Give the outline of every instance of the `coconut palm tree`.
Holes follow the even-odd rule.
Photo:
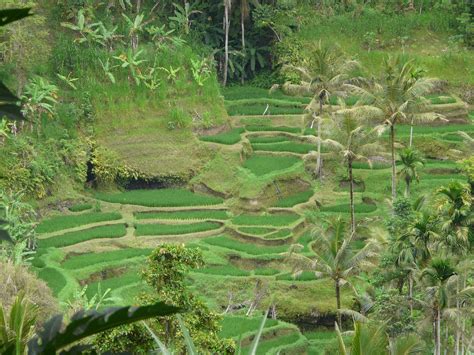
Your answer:
[[[419,178],[418,169],[423,167],[425,162],[423,158],[419,152],[411,148],[406,148],[399,154],[402,165],[402,169],[398,173],[399,177],[404,180],[406,185],[405,190],[405,197],[409,198],[410,194],[410,186],[413,180],[419,182]]]
[[[362,78],[355,78],[352,74],[360,65],[357,61],[347,59],[336,46],[323,45],[320,40],[315,48],[311,52],[311,62],[304,66],[284,66],[283,69],[287,71],[296,71],[300,76],[302,80],[302,84],[308,86],[315,95],[306,109],[312,117],[313,121],[317,121],[317,136],[321,140],[321,127],[323,111],[323,105],[328,102],[331,95],[343,96],[342,87],[351,80],[354,82],[362,81]],[[321,179],[322,173],[322,169],[321,146],[318,145],[317,174]]]
[[[356,226],[355,215],[354,190],[353,165],[353,161],[366,161],[372,166],[370,155],[380,151],[380,146],[376,143],[376,138],[381,132],[379,128],[369,129],[362,125],[361,121],[350,115],[349,111],[343,110],[343,114],[335,114],[333,119],[334,127],[330,130],[333,134],[331,139],[322,140],[323,144],[335,150],[342,156],[344,164],[346,165],[349,179],[351,228],[351,233],[355,233]],[[344,106],[344,102],[340,102],[340,105]]]
[[[421,278],[425,283],[426,304],[431,312],[431,316],[433,327],[434,355],[441,355],[441,338],[442,316],[442,311],[448,305],[449,289],[450,279],[455,276],[455,270],[451,265],[449,259],[433,258],[428,267],[423,270],[421,274]]]
[[[317,277],[327,277],[333,280],[335,289],[336,301],[336,307],[338,312],[337,321],[340,328],[341,326],[341,287],[346,284],[350,284],[350,277],[356,274],[362,269],[372,267],[374,258],[378,255],[378,242],[372,239],[366,240],[365,246],[358,250],[354,244],[358,239],[355,233],[347,233],[346,229],[347,225],[340,215],[326,220],[327,228],[323,229],[315,228],[312,233],[315,238],[315,244],[318,247],[313,249],[315,256],[314,260],[300,254],[294,254],[292,249],[288,254],[290,259],[294,262],[295,274],[305,270],[310,270],[314,271]]]
[[[365,116],[369,114],[373,117],[378,119],[382,119],[383,123],[389,127],[390,131],[390,142],[392,166],[392,201],[396,200],[396,172],[395,149],[395,128],[398,123],[409,121],[408,116],[413,117],[413,121],[431,121],[439,117],[433,114],[416,115],[409,116],[419,111],[421,107],[427,105],[427,100],[423,99],[423,95],[427,94],[433,87],[433,80],[419,76],[420,70],[417,68],[412,60],[408,60],[401,56],[395,57],[389,57],[384,62],[384,68],[382,77],[380,81],[372,83],[367,88],[351,84],[346,85],[347,89],[357,95],[360,99],[355,111]]]
[[[443,246],[448,248],[455,254],[462,253],[468,249],[469,245],[470,235],[472,236],[474,232],[474,213],[472,208],[473,204],[473,199],[469,185],[461,183],[457,181],[453,181],[447,186],[442,187],[438,189],[437,194],[441,198],[438,202],[438,207],[441,217],[441,242]]]

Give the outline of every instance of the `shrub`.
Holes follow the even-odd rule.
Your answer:
[[[56,247],[56,248],[68,246],[94,239],[105,238],[119,238],[125,236],[126,232],[126,228],[124,224],[114,224],[112,225],[106,225],[82,230],[78,231],[65,233],[57,236],[38,240],[38,247],[43,248]]]
[[[241,139],[241,138],[240,134],[244,132],[244,128],[235,128],[231,130],[230,131],[210,136],[204,136],[200,137],[200,140],[208,142],[211,142],[223,144],[230,145],[238,143]]]
[[[97,193],[96,198],[109,202],[115,203],[139,205],[153,207],[170,207],[189,206],[212,205],[219,204],[223,202],[221,198],[200,194],[196,194],[188,190],[182,189],[159,189],[155,190],[133,190],[115,194]]]
[[[136,230],[135,234],[138,236],[157,235],[178,235],[183,234],[196,233],[216,229],[220,228],[222,226],[218,223],[212,222],[199,222],[201,223],[183,224],[140,224],[136,225]]]
[[[66,229],[78,227],[84,225],[101,222],[117,220],[123,218],[120,214],[116,212],[110,213],[95,213],[90,213],[78,215],[64,215],[53,217],[49,219],[43,220],[38,226],[36,230],[39,233],[50,233]]]
[[[180,220],[190,220],[188,219],[205,220],[211,219],[220,220],[225,220],[230,218],[226,210],[197,210],[175,211],[161,211],[139,212],[135,213],[135,217],[139,220],[148,219],[157,219]]]

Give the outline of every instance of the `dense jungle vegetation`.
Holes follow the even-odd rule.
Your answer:
[[[474,8],[473,0],[45,0],[2,0],[0,7],[0,354],[98,353],[221,354],[469,354],[474,352]]]

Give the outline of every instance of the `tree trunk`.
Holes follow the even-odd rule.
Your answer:
[[[391,149],[392,170],[392,186],[391,190],[392,194],[392,201],[393,203],[396,199],[396,171],[395,150],[395,128],[393,123],[390,127],[390,131]]]
[[[348,163],[349,184],[350,186],[350,207],[351,227],[351,233],[355,233],[355,216],[354,195],[354,188],[353,175],[352,162],[352,158],[349,158]]]
[[[436,355],[441,355],[441,320],[440,307],[438,304],[437,308],[436,313],[437,311],[436,322],[437,322],[436,327]]]
[[[319,102],[319,110],[318,129],[317,127],[318,133],[318,144],[317,148],[318,150],[317,165],[316,169],[317,169],[316,173],[320,180],[322,180],[322,167],[321,146],[321,126],[323,107],[323,101],[320,97]]]
[[[409,145],[410,149],[412,147],[413,139],[414,123],[414,117],[412,116],[411,122],[410,133]]]
[[[405,180],[406,185],[405,188],[405,192],[404,194],[407,199],[410,195],[410,180],[408,179]]]
[[[224,68],[223,81],[223,85],[226,86],[227,82],[228,70],[229,52],[229,48],[228,44],[229,40],[229,27],[230,23],[229,14],[229,5],[230,7],[229,1],[231,0],[224,0],[224,19],[225,41],[225,55]]]
[[[342,319],[340,311],[341,307],[340,292],[340,288],[339,279],[336,279],[335,282],[336,297],[337,315],[337,320],[339,328],[342,330]]]
[[[244,12],[242,8],[241,9],[241,34],[242,50],[244,53],[245,49],[245,23]],[[243,85],[245,81],[245,69],[242,73],[241,82]]]
[[[409,280],[409,297],[410,313],[412,317],[413,315],[413,279],[412,275],[410,275]]]
[[[458,277],[456,284],[456,310],[458,315],[456,318],[455,322],[456,326],[455,345],[455,355],[459,355],[460,332],[460,328],[461,326],[459,317],[460,307],[459,295],[460,289],[460,278]]]

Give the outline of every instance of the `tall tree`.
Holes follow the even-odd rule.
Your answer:
[[[227,82],[228,73],[229,55],[229,38],[230,18],[230,14],[232,6],[232,0],[224,0],[224,19],[225,47],[224,46],[225,53],[224,66],[223,81],[223,85],[226,86]]]
[[[356,241],[361,239],[358,233],[347,233],[347,227],[346,222],[339,216],[326,220],[328,226],[324,229],[316,228],[313,233],[317,247],[313,251],[315,254],[315,260],[299,254],[297,255],[290,252],[290,256],[295,262],[294,266],[296,271],[307,270],[313,270],[317,277],[327,277],[333,280],[335,289],[337,314],[337,321],[340,328],[341,326],[341,287],[345,284],[350,284],[350,276],[357,274],[361,269],[373,266],[372,262],[377,255],[378,249],[378,243],[372,239],[366,240],[365,246],[359,249],[355,247]]]
[[[317,136],[320,141],[321,137],[321,127],[323,112],[323,105],[328,102],[331,95],[342,95],[342,88],[345,83],[348,83],[349,79],[355,80],[352,74],[360,65],[357,61],[347,59],[336,46],[325,45],[320,40],[310,55],[311,61],[303,66],[287,66],[283,68],[286,70],[292,70],[298,72],[304,84],[309,86],[314,95],[313,99],[306,109],[312,113],[313,121],[317,121]],[[318,154],[316,172],[319,177],[322,178],[322,168],[321,145],[318,143]]]
[[[424,160],[419,152],[411,148],[408,148],[403,150],[400,154],[400,160],[402,164],[402,168],[398,173],[400,178],[404,180],[406,185],[405,188],[405,197],[409,198],[410,194],[410,186],[413,181],[419,181],[418,169],[424,166]]]
[[[351,233],[355,233],[356,226],[355,215],[354,188],[353,165],[353,161],[367,161],[371,167],[370,155],[380,151],[380,147],[377,143],[375,139],[381,131],[377,126],[375,129],[369,129],[361,124],[363,123],[351,115],[349,111],[342,110],[340,114],[334,114],[334,126],[332,130],[332,139],[322,140],[324,144],[339,152],[342,156],[344,164],[346,164],[348,173],[349,180],[351,228]],[[339,104],[343,106],[342,102]]]
[[[372,83],[368,88],[351,84],[347,84],[347,88],[360,98],[357,109],[365,106],[366,110],[363,109],[359,110],[360,114],[366,115],[369,109],[373,109],[371,113],[376,117],[382,119],[385,125],[389,126],[390,132],[390,143],[392,167],[392,201],[395,201],[397,193],[396,176],[395,143],[395,128],[398,123],[408,121],[408,113],[412,114],[418,111],[418,108],[425,105],[425,101],[422,96],[426,94],[433,88],[433,80],[419,76],[420,71],[412,60],[408,60],[401,56],[390,57],[384,61],[382,77],[380,81]],[[438,117],[435,115],[416,115],[412,116],[415,121],[432,121]]]

